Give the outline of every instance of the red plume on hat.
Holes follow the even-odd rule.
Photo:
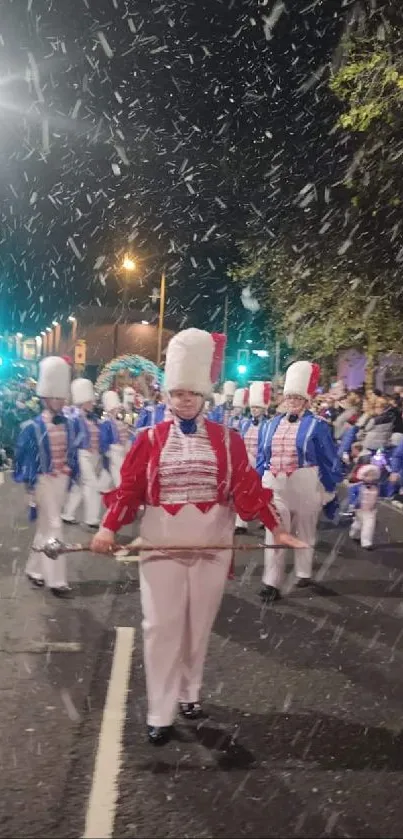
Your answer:
[[[263,393],[264,405],[269,405],[271,401],[271,390],[272,392],[271,382],[267,381],[266,380],[263,384]]]
[[[311,364],[312,369],[310,378],[307,390],[309,396],[314,396],[316,392],[319,383],[321,372],[320,366],[316,362]]]
[[[61,357],[71,368],[73,365],[73,361],[71,357],[67,355],[65,355]]]
[[[225,334],[221,333],[212,333],[211,337],[213,338],[214,344],[214,352],[211,367],[211,381],[213,385],[217,383],[220,378],[222,369],[226,344],[227,338]]]

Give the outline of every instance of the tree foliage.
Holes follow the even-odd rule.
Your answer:
[[[348,161],[344,177],[344,184],[350,191],[352,205],[359,210],[358,217],[363,223],[365,216],[379,219],[378,233],[381,229],[391,243],[391,252],[399,265],[403,258],[403,243],[401,225],[403,158],[402,132],[403,126],[403,70],[402,13],[397,4],[389,3],[375,12],[368,7],[368,15],[355,26],[351,26],[348,34],[343,37],[338,54],[338,66],[332,70],[329,84],[332,91],[340,101],[342,109],[338,119],[338,127],[356,139],[354,150]]]
[[[296,357],[305,357],[317,360],[329,369],[334,364],[337,353],[343,349],[355,346],[366,352],[372,361],[379,352],[403,350],[403,332],[393,289],[388,287],[387,277],[370,282],[340,270],[324,260],[309,264],[304,256],[295,254],[290,246],[282,243],[277,245],[242,245],[242,260],[231,272],[233,281],[252,287],[267,315],[268,321],[275,324],[278,335],[286,338]]]

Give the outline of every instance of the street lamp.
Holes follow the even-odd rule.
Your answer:
[[[54,351],[58,354],[60,346],[61,328],[59,322],[55,320],[52,321],[53,330],[53,334],[54,338],[53,337],[54,345]]]
[[[165,268],[161,273],[159,297],[160,304],[159,311],[158,336],[157,341],[157,365],[160,366],[162,358],[162,350],[163,334],[165,314],[166,290],[166,279]],[[122,263],[122,269],[127,272],[130,273],[136,270],[137,266],[137,262],[128,254],[126,254]],[[123,297],[125,305],[127,304],[127,300],[128,284],[126,280],[123,290],[124,293]]]
[[[137,266],[136,261],[127,254],[126,254],[123,260],[122,265],[122,270],[126,272],[127,275],[131,273],[136,270]],[[128,276],[126,277],[125,282],[123,288],[123,301],[125,306],[127,306],[128,300]]]
[[[161,275],[160,290],[160,309],[159,313],[158,334],[157,362],[157,366],[160,366],[161,362],[162,352],[162,344],[164,323],[165,311],[166,285],[166,277],[165,270],[163,270]]]
[[[70,315],[68,318],[68,322],[71,323],[71,341],[73,356],[74,354],[74,350],[77,338],[77,318],[74,316]]]
[[[136,262],[131,258],[127,255],[126,255],[124,259],[122,264],[122,268],[130,272],[136,269]]]

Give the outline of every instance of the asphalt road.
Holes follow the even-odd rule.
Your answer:
[[[48,593],[31,589],[23,573],[31,532],[21,491],[8,480],[1,488],[0,603],[0,837],[91,837],[91,829],[99,836],[127,837],[215,837],[403,837],[403,550],[403,514],[381,506],[374,552],[363,551],[348,539],[347,530],[322,524],[318,538],[315,590],[291,590],[280,604],[262,609],[257,594],[260,584],[261,554],[237,554],[237,579],[229,583],[212,639],[205,679],[205,702],[210,718],[202,724],[179,724],[176,739],[163,749],[153,749],[144,739],[145,695],[141,650],[140,608],[136,565],[121,565],[110,559],[81,554],[69,560],[75,599],[60,602]],[[73,541],[89,538],[81,529],[65,528]],[[125,692],[124,666],[129,668],[128,688]],[[250,538],[262,537],[256,529]]]

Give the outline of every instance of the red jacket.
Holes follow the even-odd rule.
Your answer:
[[[262,488],[258,474],[249,464],[244,442],[237,432],[227,429],[216,423],[205,419],[205,425],[212,447],[216,454],[218,467],[217,497],[214,502],[196,504],[204,513],[216,503],[226,505],[231,497],[237,512],[244,521],[258,519],[273,532],[280,524],[280,518],[272,502],[273,494],[271,490]],[[161,506],[173,516],[185,505],[159,505],[159,462],[161,454],[167,440],[172,420],[155,425],[151,433],[145,431],[141,433],[125,458],[121,471],[121,485],[103,496],[108,510],[103,521],[103,526],[114,532],[133,521],[140,506]],[[227,482],[228,473],[226,435],[229,434],[229,444],[228,448],[231,460],[231,475],[229,496]]]

